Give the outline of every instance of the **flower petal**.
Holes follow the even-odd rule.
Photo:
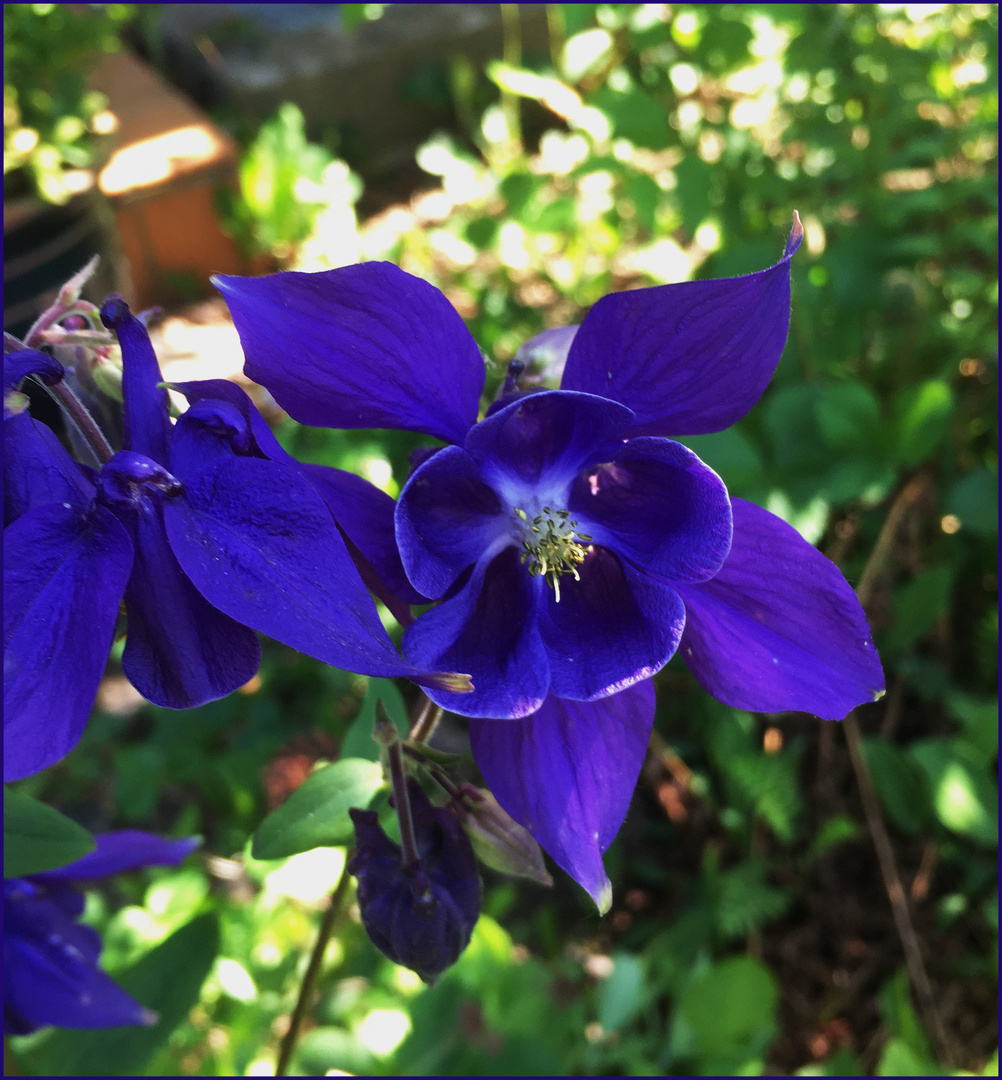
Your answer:
[[[200,837],[171,839],[138,830],[121,830],[95,835],[96,849],[74,862],[56,869],[32,875],[32,880],[42,882],[84,880],[108,876],[148,866],[177,866],[201,845]]]
[[[603,548],[596,548],[580,567],[580,582],[569,575],[561,577],[559,603],[552,588],[545,588],[545,597],[539,606],[539,628],[551,669],[551,695],[578,700],[589,700],[606,696],[651,676],[666,664],[678,646],[686,616],[682,602],[674,590],[622,566],[616,556]]]
[[[402,491],[396,509],[396,540],[406,573],[415,586],[428,596],[440,597],[448,590],[463,571],[486,556],[490,548],[509,534],[509,523],[496,493],[481,479],[478,465],[466,451],[458,447],[445,447],[414,471]]]
[[[30,509],[50,503],[68,503],[82,510],[93,500],[95,489],[90,470],[72,459],[50,428],[23,413],[5,421],[3,429],[4,445],[3,473],[4,487],[4,524],[9,524]]]
[[[149,498],[130,523],[137,557],[126,593],[127,637],[122,662],[125,674],[140,693],[155,705],[175,709],[193,707],[225,696],[251,680],[260,663],[260,645],[255,633],[213,606],[184,573],[168,542],[162,507],[178,501]]]
[[[195,447],[184,444],[186,418],[205,419],[204,407],[211,405],[219,416],[221,425],[234,433],[230,451],[262,457],[290,466],[311,482],[327,504],[348,543],[349,552],[364,582],[387,606],[401,624],[406,626],[412,619],[408,605],[426,603],[428,598],[417,592],[406,578],[396,544],[393,521],[395,502],[391,497],[366,480],[346,471],[321,465],[301,464],[284,450],[247,394],[238,386],[224,379],[174,384],[194,404],[177,423],[171,451],[172,468],[181,476],[209,465],[208,456],[195,461]],[[237,425],[225,406],[235,406],[244,423]],[[227,456],[220,446],[214,457]]]
[[[373,602],[358,575],[326,505],[311,485],[288,466],[255,458],[233,457],[221,460],[186,482],[184,497],[165,504],[165,517],[171,545],[187,575],[208,601],[238,621],[329,664],[364,674],[388,677],[405,676],[421,682],[427,674],[401,659],[381,624]]]
[[[62,364],[53,357],[34,349],[22,349],[4,354],[3,373],[4,407],[4,419],[20,414],[20,409],[9,409],[8,394],[14,392],[22,379],[29,375],[36,375],[44,382],[51,385],[62,379],[64,372]]]
[[[161,386],[162,376],[148,332],[142,322],[131,314],[127,304],[119,297],[110,297],[101,308],[101,319],[105,326],[115,331],[122,349],[123,369],[122,389],[124,410],[124,449],[145,455],[163,466],[167,466],[171,431],[167,390]]]
[[[485,373],[484,361],[462,318],[438,289],[388,263],[367,263],[318,273],[289,272],[258,278],[219,276],[213,279],[228,303],[244,349],[247,376],[268,388],[282,407],[301,423],[341,428],[394,428],[424,432],[458,444],[476,419]]]
[[[646,752],[653,721],[655,698],[653,684],[648,680],[595,702],[567,701],[550,695],[534,715],[507,721],[476,719],[470,721],[470,736],[473,753],[484,779],[503,808],[530,832],[555,861],[589,892],[603,914],[611,904],[611,886],[602,864],[602,853],[608,848],[624,820]]]
[[[22,881],[15,879],[4,883],[4,992],[5,1028],[8,1012],[13,1014],[14,1027],[20,1031],[46,1025],[74,1028],[99,1028],[154,1023],[156,1016],[137,1002],[97,966],[101,945],[98,935],[89,927],[77,925],[60,907]]]
[[[629,406],[638,418],[630,434],[679,435],[713,432],[725,429],[745,415],[758,400],[772,376],[786,341],[790,316],[790,260],[802,240],[803,229],[797,216],[783,260],[767,270],[735,278],[679,283],[612,294],[600,299],[587,315],[570,348],[561,388],[605,396]]]
[[[442,707],[466,716],[517,717],[534,712],[545,698],[549,682],[549,669],[536,624],[536,604],[541,582],[531,578],[521,566],[515,549],[509,546],[489,563],[476,566],[468,582],[452,597],[419,617],[404,633],[403,653],[415,664],[442,670],[456,670],[471,673],[474,692],[459,694],[427,689],[428,696]]]
[[[569,508],[581,531],[627,559],[642,570],[667,582],[705,580],[713,576],[723,563],[731,543],[731,510],[726,488],[716,473],[683,445],[661,438],[640,437],[615,447],[612,460],[594,465],[574,481]]]
[[[680,652],[695,677],[708,692],[730,706],[759,712],[806,711],[828,719],[841,719],[855,706],[875,700],[884,690],[884,677],[863,611],[853,591],[838,569],[791,527],[763,509],[739,499],[733,499],[734,534],[731,552],[717,577],[701,584],[677,586],[686,606],[687,619]]]
[[[58,503],[33,509],[4,530],[4,782],[33,774],[63,758],[77,743],[86,723],[111,647],[119,606],[133,562],[133,548],[126,531],[109,511],[95,505],[87,512]]]
[[[511,506],[519,506],[529,491],[544,499],[564,497],[574,477],[609,441],[621,435],[633,420],[633,412],[614,402],[590,395],[545,390],[520,398],[476,425],[467,436],[466,449],[481,468],[481,475]]]
[[[324,500],[342,532],[374,570],[386,590],[373,588],[377,595],[387,603],[386,591],[408,604],[425,604],[429,598],[413,587],[405,572],[397,546],[394,529],[395,500],[370,482],[352,473],[328,466],[297,463],[297,471],[313,485]]]

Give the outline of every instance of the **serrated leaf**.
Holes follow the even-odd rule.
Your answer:
[[[384,783],[380,766],[376,763],[356,758],[340,760],[313,773],[289,798],[284,804],[264,819],[253,838],[252,855],[258,859],[283,858],[319,847],[340,845],[349,841],[353,835],[353,827],[348,812],[352,808],[366,809]]]
[[[68,865],[92,851],[96,847],[94,839],[88,831],[50,806],[5,788],[4,793],[4,878],[20,877]]]

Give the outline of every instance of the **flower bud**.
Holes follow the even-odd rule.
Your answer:
[[[462,806],[465,811],[462,826],[470,840],[477,858],[484,864],[500,872],[529,879],[551,887],[553,881],[544,864],[541,849],[528,830],[516,822],[498,803],[490,791],[465,784],[461,786]]]
[[[431,982],[455,962],[467,945],[480,911],[480,883],[472,847],[452,811],[434,808],[416,780],[408,778],[407,791],[411,807],[418,860],[404,867],[400,846],[388,838],[373,811],[352,809],[350,813],[355,826],[357,851],[348,868],[358,879],[357,895],[363,923],[371,940],[386,957],[418,973],[427,982]]]

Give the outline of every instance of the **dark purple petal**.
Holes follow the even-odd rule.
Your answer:
[[[124,448],[146,456],[164,466],[168,464],[171,429],[167,391],[160,385],[162,377],[155,353],[145,326],[134,316],[121,298],[113,297],[107,300],[101,309],[101,319],[105,326],[115,331],[122,350],[123,364]]]
[[[108,510],[93,505],[87,513],[60,503],[40,507],[25,514],[4,530],[4,781],[12,781],[37,772],[63,758],[79,741],[102,676],[112,641],[121,598],[133,563],[133,548],[126,531]]]
[[[758,400],[772,376],[786,341],[790,315],[790,260],[804,234],[797,217],[782,261],[767,270],[736,278],[680,283],[611,294],[598,301],[588,314],[572,343],[564,371],[562,389],[587,392],[622,402],[636,412],[636,423],[629,434],[678,435],[723,431],[746,414]]]
[[[419,681],[427,673],[402,660],[382,626],[374,604],[359,577],[325,503],[310,484],[289,467],[261,459],[233,457],[218,462],[186,482],[185,496],[164,505],[171,545],[187,575],[208,601],[240,622],[334,666],[364,674],[388,677],[405,676]]]
[[[525,365],[525,372],[518,382],[525,386],[539,384],[554,387],[560,384],[567,356],[579,326],[570,325],[545,330],[525,343],[518,349],[515,359]]]
[[[527,828],[554,860],[587,890],[603,913],[609,909],[612,888],[603,868],[601,854],[608,848],[623,822],[642,766],[652,727],[655,702],[653,685],[649,680],[595,702],[566,701],[550,695],[536,714],[515,721],[471,719],[470,740],[477,765],[498,802],[515,820]]]
[[[150,499],[129,521],[136,552],[136,560],[126,593],[127,639],[122,661],[125,674],[141,694],[154,704],[169,708],[189,708],[227,695],[253,678],[260,661],[260,645],[256,633],[217,609],[197,589],[182,570],[168,543],[160,500]],[[167,507],[183,500],[167,500]]]
[[[228,401],[205,399],[191,405],[175,424],[170,450],[170,466],[173,473],[182,479],[194,475],[216,461],[236,455],[260,456],[249,421],[238,407]]]
[[[313,485],[324,500],[342,532],[374,570],[386,590],[374,589],[378,597],[387,602],[386,591],[408,604],[426,604],[429,598],[415,589],[408,579],[401,561],[394,532],[395,500],[370,482],[350,472],[321,465],[296,463],[297,471]]]
[[[539,605],[539,629],[550,665],[552,695],[579,700],[589,700],[609,694],[652,676],[665,665],[677,648],[686,616],[682,601],[672,589],[623,566],[615,556],[603,548],[596,548],[579,568],[580,582],[566,574],[559,579],[560,601],[551,587],[544,588],[544,599]]]
[[[685,446],[665,439],[642,437],[614,447],[614,458],[592,466],[574,482],[569,506],[571,516],[594,541],[616,551],[644,571],[667,582],[707,580],[719,570],[729,550],[731,538],[731,509],[726,489],[719,477]]]
[[[24,349],[4,354],[3,386],[4,392],[4,418],[19,414],[22,410],[18,408],[8,410],[8,394],[15,391],[21,380],[29,375],[35,375],[44,382],[51,385],[62,379],[64,372],[62,364],[49,355],[33,349]]]
[[[3,475],[4,483],[4,524],[9,524],[28,510],[50,503],[67,503],[82,510],[93,500],[95,489],[90,470],[73,461],[52,430],[24,413],[6,420],[3,427],[4,445]]]
[[[374,811],[351,809],[350,814],[356,831],[356,853],[348,867],[358,878],[357,896],[363,923],[371,940],[388,958],[417,972],[425,981],[432,981],[455,962],[468,943],[480,913],[480,884],[474,850],[451,809],[434,807],[413,777],[408,778],[407,788],[412,813],[419,866],[403,868],[401,848],[386,836]]]
[[[419,617],[404,633],[403,652],[414,664],[435,669],[469,672],[475,688],[472,693],[460,694],[430,689],[425,692],[439,705],[460,714],[501,717],[523,716],[536,710],[546,695],[549,682],[549,669],[536,623],[536,607],[540,590],[544,587],[540,579],[531,578],[519,563],[516,549],[509,547],[488,564],[478,564],[465,586],[457,594]]]
[[[96,965],[102,944],[95,930],[75,923],[60,907],[25,881],[13,879],[4,883],[4,991],[5,1025],[10,1014],[15,1032],[46,1025],[74,1028],[97,1028],[154,1023],[156,1016],[133,999]]]
[[[268,424],[246,392],[238,385],[228,380],[218,379],[171,383],[172,388],[185,395],[191,404],[207,401],[212,402],[227,402],[236,407],[248,426],[252,436],[254,449],[258,456],[285,463],[296,463],[294,459],[282,448]]]
[[[510,531],[509,515],[504,513],[498,496],[480,477],[479,467],[464,449],[449,446],[431,457],[412,474],[400,495],[396,512],[396,540],[407,576],[427,596],[440,597],[448,590],[463,571],[483,558],[490,559],[489,550],[499,542],[505,543]]]
[[[476,425],[467,436],[466,449],[480,467],[483,478],[512,505],[518,506],[526,491],[535,491],[541,499],[564,497],[574,476],[600,452],[610,440],[619,437],[633,421],[632,412],[615,402],[588,395],[549,391],[523,397]]]
[[[389,609],[403,626],[413,621],[408,605],[426,603],[428,598],[420,594],[408,581],[397,550],[393,524],[394,500],[371,483],[351,473],[325,466],[299,463],[282,448],[247,394],[238,386],[224,379],[175,384],[195,405],[228,403],[236,407],[247,424],[252,441],[247,453],[291,466],[308,479],[324,499],[348,543],[349,552],[364,582]],[[183,416],[176,427],[172,458],[177,448]]]
[[[686,605],[687,619],[680,652],[698,682],[713,696],[733,707],[763,712],[806,711],[828,719],[841,719],[855,706],[875,700],[884,690],[884,677],[863,611],[853,591],[837,568],[793,529],[772,514],[743,500],[733,499],[734,533],[731,551],[718,576],[702,584],[677,587]]]
[[[476,418],[485,373],[484,362],[462,319],[438,289],[388,263],[368,263],[317,273],[288,272],[260,278],[216,277],[214,281],[229,305],[246,356],[246,375],[267,388],[281,405],[300,423],[341,428],[395,428],[424,432],[458,444]]]
[[[32,876],[32,880],[48,884],[55,881],[84,880],[103,877],[148,866],[178,866],[183,860],[200,846],[201,840],[197,837],[170,839],[138,830],[122,830],[103,834],[95,834],[96,848],[80,859],[68,865]]]

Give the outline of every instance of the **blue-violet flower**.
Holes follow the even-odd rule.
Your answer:
[[[300,469],[261,453],[253,435],[254,417],[209,389],[172,427],[166,392],[146,329],[117,298],[102,308],[102,320],[117,332],[122,349],[125,448],[107,458],[99,472],[75,462],[48,428],[31,418],[15,388],[26,374],[58,381],[61,366],[46,354],[24,349],[4,356],[4,780],[30,775],[60,760],[79,740],[103,672],[123,600],[128,625],[122,668],[132,683],[149,702],[171,708],[187,708],[229,694],[254,676],[261,656],[256,630],[333,665],[365,674],[426,679],[424,670],[401,659],[385,631],[331,512],[331,502]],[[370,543],[365,482],[354,478],[347,490],[359,507],[358,543]],[[389,506],[376,502],[379,522],[388,520],[390,497],[377,493]]]
[[[416,844],[417,862],[405,867],[401,848],[385,834],[374,811],[350,809],[355,829],[357,849],[348,869],[358,877],[357,895],[363,923],[371,940],[383,954],[431,982],[453,964],[467,945],[480,913],[481,888],[474,851],[456,816],[448,809],[434,807],[416,780],[408,776],[407,787]]]
[[[283,273],[259,279],[219,277],[244,347],[247,372],[301,423],[341,427],[388,427],[425,432],[448,442],[417,465],[397,501],[395,535],[405,573],[419,594],[441,601],[406,628],[403,653],[416,666],[470,672],[475,690],[466,696],[430,687],[432,700],[470,719],[475,760],[500,804],[597,898],[608,899],[600,855],[622,822],[649,737],[654,701],[649,679],[678,650],[701,686],[727,705],[766,713],[801,709],[833,720],[882,693],[883,675],[864,614],[849,584],[834,565],[775,515],[729,495],[718,475],[672,437],[720,431],[741,419],[761,396],[782,354],[790,318],[790,261],[803,239],[798,217],[781,261],[768,269],[737,278],[680,283],[607,295],[593,307],[580,327],[549,335],[545,348],[566,354],[559,390],[519,390],[516,366],[499,399],[478,422],[485,362],[462,320],[439,290],[387,263],[369,263],[315,274]]]
[[[76,922],[84,908],[84,897],[72,884],[152,865],[177,865],[200,844],[197,838],[170,840],[142,832],[130,830],[96,835],[97,849],[70,865],[28,877],[5,879],[3,909],[4,931],[4,1030],[6,1035],[25,1035],[45,1025],[73,1028],[97,1028],[156,1023],[157,1016],[134,999],[97,965],[103,943],[94,929]]]

